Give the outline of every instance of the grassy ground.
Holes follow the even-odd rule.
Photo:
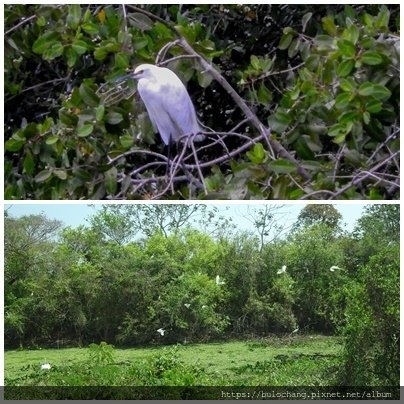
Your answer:
[[[218,343],[193,344],[177,346],[125,349],[96,349],[90,352],[89,348],[49,349],[22,351],[5,351],[5,384],[22,386],[51,385],[63,386],[120,385],[138,385],[217,386],[221,385],[234,386],[297,386],[301,385],[310,386],[333,385],[343,341],[337,337],[313,336],[295,336],[291,338],[275,338],[263,340],[237,341]],[[51,363],[51,370],[40,370],[43,363]]]

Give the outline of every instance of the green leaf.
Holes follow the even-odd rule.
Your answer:
[[[347,79],[341,79],[340,82],[340,87],[343,91],[348,92],[352,92],[356,91],[356,85],[355,81],[351,78]]]
[[[69,127],[74,127],[76,126],[78,121],[78,117],[65,109],[61,109],[60,111],[59,109],[59,118],[62,123]]]
[[[339,77],[344,77],[351,73],[355,63],[354,60],[350,59],[349,59],[341,62],[338,66],[336,72]]]
[[[96,49],[95,48],[94,54],[94,58],[97,60],[101,61],[105,59],[108,56],[109,52],[105,47],[100,47]]]
[[[45,143],[48,145],[56,144],[59,139],[59,137],[55,135],[51,136],[50,136],[46,139]]]
[[[283,34],[280,40],[280,42],[278,48],[282,50],[284,50],[288,48],[293,39],[294,35],[291,33],[286,33],[288,34]]]
[[[147,16],[141,13],[133,13],[128,15],[128,18],[130,25],[135,27],[141,31],[145,31],[149,30],[153,28],[153,21]]]
[[[90,35],[95,35],[99,34],[99,27],[97,24],[90,22],[86,22],[86,23],[81,25],[82,29],[87,33]]]
[[[5,149],[8,151],[12,152],[16,152],[20,150],[24,145],[25,144],[25,140],[20,139],[16,139],[12,137],[5,142]]]
[[[302,32],[305,32],[307,25],[311,18],[313,14],[312,12],[307,12],[302,18]]]
[[[68,13],[66,21],[68,25],[71,29],[75,30],[77,29],[81,19],[81,8],[79,4],[73,4],[69,6]]]
[[[52,60],[62,55],[64,50],[64,47],[62,43],[57,41],[54,41],[42,54],[42,55],[45,60]]]
[[[44,16],[41,16],[37,18],[36,23],[38,26],[43,27],[46,25],[46,20]]]
[[[291,58],[295,57],[297,54],[298,53],[301,42],[300,37],[299,39],[298,37],[293,40],[288,49],[288,57]]]
[[[376,100],[370,100],[370,101],[366,103],[365,107],[368,112],[374,114],[372,113],[377,113],[381,111],[382,109],[382,104],[380,101]]]
[[[126,134],[120,137],[120,142],[123,148],[128,149],[134,144],[134,140],[133,136],[129,134]]]
[[[371,82],[365,82],[359,87],[358,91],[360,95],[365,96],[371,96],[381,101],[388,99],[391,95],[391,93],[389,89],[384,86],[379,84],[375,84]]]
[[[103,120],[105,112],[105,108],[103,104],[100,104],[96,109],[96,120],[99,122]]]
[[[66,50],[67,63],[69,67],[73,67],[76,63],[78,59],[78,55],[72,47],[68,47]]]
[[[258,100],[261,104],[267,106],[272,100],[272,92],[263,84],[265,83],[261,83],[257,92]]]
[[[375,51],[367,51],[363,53],[360,59],[362,62],[363,63],[369,65],[377,65],[382,63],[383,62],[383,58],[381,54]]]
[[[88,50],[88,46],[86,42],[82,40],[75,40],[72,44],[72,48],[75,50],[78,55],[82,55],[83,54]]]
[[[356,53],[356,48],[354,44],[348,40],[342,39],[337,42],[337,46],[343,56],[350,58],[354,57]]]
[[[99,98],[96,94],[94,90],[84,83],[82,83],[79,88],[80,94],[84,102],[88,105],[92,107],[97,107],[99,104]]]
[[[127,55],[123,53],[117,53],[115,56],[115,66],[120,69],[127,69],[129,66],[129,60],[128,55]]]
[[[198,69],[197,73],[198,83],[202,88],[207,88],[211,83],[213,79],[210,73],[208,72],[200,72]]]
[[[273,170],[275,173],[282,174],[289,174],[296,171],[297,169],[296,164],[291,161],[279,158],[279,159],[272,161],[268,164],[269,168]]]
[[[344,109],[348,107],[352,94],[350,93],[343,92],[338,95],[335,100],[335,104],[336,108],[341,109],[339,110]]]
[[[289,125],[291,121],[291,118],[289,114],[285,112],[281,111],[277,111],[274,115],[271,116],[268,120],[269,125],[273,131],[280,133],[282,133]]]
[[[105,187],[108,194],[113,195],[116,193],[117,187],[117,169],[116,167],[112,167],[111,169],[105,172]]]
[[[52,171],[50,170],[42,170],[34,178],[36,182],[41,183],[39,182],[44,182],[50,178],[52,174]]]
[[[67,178],[67,174],[66,170],[60,169],[55,169],[54,171],[53,169],[53,174],[57,177],[62,180],[66,180]]]
[[[79,137],[86,137],[90,135],[93,131],[94,129],[94,125],[90,124],[85,124],[85,125],[78,129],[77,134]]]
[[[363,114],[363,120],[366,125],[368,125],[370,122],[370,115],[368,111],[365,111]]]
[[[114,125],[118,124],[123,121],[123,117],[122,114],[115,112],[109,112],[106,116],[106,121],[110,124]]]
[[[380,29],[384,29],[388,30],[388,26],[390,17],[390,13],[388,9],[384,4],[381,8],[381,9],[375,20],[375,26]]]
[[[328,34],[332,36],[335,36],[337,32],[337,29],[334,21],[334,17],[332,16],[326,16],[321,19],[322,23],[324,29],[327,33]]]
[[[34,173],[35,163],[33,156],[30,150],[26,150],[28,151],[26,152],[23,164],[24,171],[27,175],[31,175]]]
[[[266,155],[265,151],[262,144],[260,143],[256,143],[252,149],[246,153],[251,162],[255,164],[260,164],[264,162]]]
[[[347,111],[338,117],[338,122],[344,124],[352,124],[357,120],[359,116],[358,111]]]
[[[260,66],[260,62],[259,58],[255,55],[251,55],[250,59],[250,63],[252,67],[256,70],[261,70]]]
[[[358,27],[355,25],[353,24],[350,26],[345,30],[343,35],[344,37],[355,45],[356,45],[359,39],[360,33]]]
[[[32,47],[33,52],[38,54],[42,54],[51,44],[59,38],[59,34],[53,31],[50,31],[40,36],[34,43]]]

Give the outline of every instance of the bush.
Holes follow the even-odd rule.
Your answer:
[[[358,282],[352,285],[346,311],[346,324],[344,328],[346,339],[344,354],[344,363],[341,371],[340,380],[342,384],[348,385],[399,386],[400,380],[400,365],[399,342],[400,330],[399,299],[399,246],[386,247],[382,252],[370,258],[369,263],[360,269]]]

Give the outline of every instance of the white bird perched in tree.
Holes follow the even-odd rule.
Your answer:
[[[184,137],[194,135],[193,139],[196,141],[203,141],[204,135],[200,134],[202,130],[197,120],[196,111],[189,95],[183,83],[174,72],[167,68],[157,66],[149,64],[143,64],[135,68],[134,72],[126,77],[131,77],[138,80],[138,92],[145,105],[155,132],[159,132],[162,139],[166,146],[173,142],[177,142],[181,139],[186,140]]]
[[[335,272],[333,271],[338,270],[341,269],[337,266],[331,266],[330,269],[331,272]]]
[[[185,303],[184,306],[189,309],[190,308],[190,304],[189,303]]]
[[[285,273],[287,268],[286,265],[283,265],[281,269],[277,271],[278,276],[279,275]]]
[[[296,329],[292,331],[293,334],[297,333],[299,331],[299,327],[296,328]]]
[[[220,280],[220,276],[218,274],[216,277],[216,284],[219,285],[224,285],[225,283],[224,281]]]
[[[157,331],[161,336],[165,336],[164,335],[166,331],[167,330],[165,330],[161,328],[160,327]]]

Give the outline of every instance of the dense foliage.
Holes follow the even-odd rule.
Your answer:
[[[26,347],[80,345],[103,341],[122,346],[195,342],[256,336],[280,335],[285,336],[313,332],[344,335],[347,341],[341,379],[343,384],[393,385],[399,382],[399,231],[399,205],[378,205],[367,209],[354,233],[348,234],[321,220],[294,228],[286,238],[267,243],[261,248],[258,237],[243,232],[221,233],[215,236],[193,229],[194,217],[166,235],[158,229],[152,234],[124,243],[101,230],[120,219],[122,212],[112,207],[96,213],[88,227],[66,228],[44,216],[5,217],[5,343],[7,347]],[[165,205],[165,209],[172,210],[175,218],[176,205]],[[329,214],[320,204],[318,212]],[[155,221],[159,210],[148,220]]]
[[[156,198],[297,199],[302,198],[383,199],[399,198],[399,6],[375,5],[340,6],[336,5],[146,5],[137,7],[112,5],[21,5],[5,5],[5,198],[10,199],[142,199]],[[160,138],[155,136],[136,92],[134,82],[116,88],[116,79],[141,62],[164,64],[174,70],[187,84],[201,121],[215,131],[193,152],[184,149],[183,164],[173,165],[169,178],[165,175],[167,162]]]

